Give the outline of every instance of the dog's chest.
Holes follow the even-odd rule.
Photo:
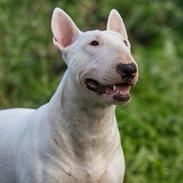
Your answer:
[[[52,173],[44,180],[48,180],[45,182],[52,183],[52,182],[59,183],[98,183],[121,183],[123,179],[123,172],[120,172],[121,169],[116,172],[115,167],[113,171],[104,168],[103,170],[90,172],[91,171],[81,170],[74,170],[70,172],[65,171],[61,170],[59,172],[58,168],[53,174],[53,170],[52,168]],[[97,168],[96,166],[92,167],[97,169]]]
[[[69,162],[69,166],[65,164],[62,166],[57,165],[53,164],[48,166],[47,172],[47,176],[45,177],[45,181],[48,183],[53,183],[51,182],[58,183],[109,183],[121,183],[123,179],[124,173],[124,162],[122,156],[119,157],[115,159],[106,161],[107,160],[102,160],[94,162]]]

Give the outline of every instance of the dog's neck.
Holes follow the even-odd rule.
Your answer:
[[[55,128],[54,130],[58,133],[60,137],[64,136],[67,140],[69,145],[73,147],[67,147],[72,149],[77,156],[84,158],[84,156],[94,150],[97,154],[97,151],[105,153],[111,151],[111,144],[114,138],[118,138],[118,133],[116,121],[115,116],[115,106],[109,105],[100,104],[96,101],[90,98],[82,92],[78,86],[73,80],[67,70],[55,94],[52,98],[49,104],[51,111],[55,124]]]

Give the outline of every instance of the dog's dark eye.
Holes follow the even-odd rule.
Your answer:
[[[128,42],[125,40],[122,41],[124,42],[126,46],[128,46]]]
[[[98,46],[99,44],[99,42],[95,40],[91,41],[89,45],[94,46]]]

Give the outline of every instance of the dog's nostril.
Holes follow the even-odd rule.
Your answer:
[[[134,78],[136,71],[137,73],[137,68],[135,64],[133,63],[127,64],[123,64],[121,63],[117,65],[116,69],[119,74],[125,77],[132,77],[133,76]]]

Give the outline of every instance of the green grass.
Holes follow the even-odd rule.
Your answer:
[[[84,30],[94,27],[104,28],[108,13],[111,8],[117,8],[123,16],[128,28],[129,35],[132,45],[132,49],[134,56],[138,63],[140,76],[137,85],[132,91],[132,101],[127,105],[117,107],[117,114],[122,141],[126,162],[126,172],[125,183],[183,183],[183,77],[183,64],[182,60],[183,56],[182,26],[183,20],[183,6],[182,1],[150,1],[142,0],[141,3],[134,1],[105,0],[63,1],[40,0],[39,2],[35,0],[21,0],[18,2],[11,0],[0,0],[0,35],[1,39],[0,44],[0,109],[19,106],[22,107],[38,107],[42,104],[46,103],[54,92],[59,82],[62,71],[63,63],[52,43],[52,35],[50,29],[50,19],[53,8],[59,6],[65,9],[70,14],[80,27]]]

